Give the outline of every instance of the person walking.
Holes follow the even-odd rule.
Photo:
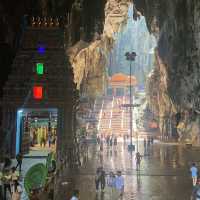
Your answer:
[[[193,183],[193,186],[196,186],[198,174],[198,170],[195,163],[193,163],[190,169],[191,174]]]
[[[22,163],[23,157],[21,152],[19,153],[18,153],[16,157],[17,163],[16,168],[15,166],[16,170],[19,165],[19,170],[21,173]]]
[[[111,149],[113,144],[113,139],[111,135],[110,140],[109,142],[110,144]]]
[[[191,200],[200,200],[200,180],[198,177],[196,186],[194,186],[191,197]]]
[[[74,189],[73,194],[70,200],[79,200],[79,190],[75,190]]]
[[[95,182],[96,192],[98,192],[99,188],[100,180],[101,172],[101,168],[100,167],[98,168],[97,169],[95,177]]]
[[[110,172],[108,177],[107,180],[107,184],[109,193],[110,197],[109,195],[110,199],[114,199],[114,195],[115,191],[114,193],[115,189],[115,176],[113,172]]]
[[[114,149],[116,152],[117,148],[117,137],[114,137]]]
[[[144,149],[146,149],[147,142],[145,137],[144,139],[144,143],[143,141],[144,145]]]
[[[9,168],[4,168],[3,171],[2,180],[3,184],[4,198],[2,199],[6,200],[8,199],[7,196],[7,189],[10,195],[11,196],[12,196],[11,189],[11,184],[10,186],[11,180],[11,173]]]
[[[138,151],[136,154],[136,159],[135,157],[136,161],[136,170],[139,170],[140,169],[140,165],[142,157],[140,153]]]
[[[12,167],[11,170],[11,187],[12,195],[16,189],[16,182],[20,181],[19,180],[19,172],[15,170],[17,169],[14,167]]]
[[[123,195],[124,191],[124,179],[121,174],[121,171],[117,171],[117,175],[115,179],[115,184],[117,195],[117,200],[120,196],[120,199]]]
[[[106,175],[104,170],[102,168],[101,170],[100,181],[101,186],[101,190],[103,193],[105,188],[106,182]]]
[[[100,138],[101,137],[97,136],[97,144],[100,145]]]
[[[101,139],[100,146],[100,152],[103,152],[103,141]]]
[[[110,141],[110,137],[111,136],[107,135],[106,140],[107,148],[109,148],[109,147],[110,143],[109,145]]]

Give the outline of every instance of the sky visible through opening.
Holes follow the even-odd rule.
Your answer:
[[[135,21],[133,19],[133,9],[131,5],[128,12],[128,18],[127,25],[123,28],[122,32],[117,33],[115,36],[115,44],[108,58],[108,62],[107,64],[109,77],[116,73],[122,73],[129,74],[130,70],[130,66],[129,61],[126,60],[125,54],[128,50],[128,52],[136,52],[137,56],[135,61],[132,64],[132,74],[135,75],[138,80],[140,86],[144,87],[146,78],[152,69],[154,64],[154,49],[156,46],[156,40],[154,36],[150,34],[147,28],[145,18],[142,16],[139,20]]]

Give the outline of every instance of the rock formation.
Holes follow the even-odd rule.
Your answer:
[[[200,1],[178,0],[171,1],[159,0],[152,0],[148,1],[142,0],[134,0],[135,6],[141,13],[145,15],[148,25],[149,31],[154,33],[156,35],[158,42],[158,46],[156,55],[157,65],[152,76],[150,81],[157,90],[156,94],[152,94],[155,100],[154,100],[149,103],[157,105],[157,112],[160,118],[167,118],[172,122],[174,121],[173,116],[181,115],[176,123],[176,127],[179,123],[184,122],[186,130],[188,128],[187,134],[183,137],[183,133],[179,134],[179,139],[185,141],[187,138],[194,142],[199,136],[196,128],[191,128],[189,132],[189,126],[195,126],[199,127],[199,112],[200,108],[199,99],[200,89],[199,74],[200,76],[199,41],[200,37],[199,30],[199,11]],[[160,126],[163,126],[162,119],[160,121]]]
[[[77,84],[77,88],[82,90],[82,95],[86,94],[90,96],[90,97],[94,97],[98,95],[103,93],[104,87],[106,83],[106,75],[105,71],[106,63],[108,59],[107,56],[109,52],[113,46],[114,40],[114,34],[120,31],[127,19],[127,15],[128,9],[130,2],[129,0],[119,0],[121,1],[113,0],[108,0],[105,6],[105,20],[103,34],[99,30],[97,24],[95,24],[95,28],[92,40],[88,43],[84,41],[85,38],[84,33],[80,34],[80,41],[74,45],[69,48],[67,52],[70,57],[70,61],[72,64],[74,71],[75,81]]]

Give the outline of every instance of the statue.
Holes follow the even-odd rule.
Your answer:
[[[35,17],[32,17],[31,20],[31,26],[33,27],[37,26],[36,25]]]
[[[47,18],[45,17],[44,16],[42,26],[47,27],[48,23],[47,22]]]
[[[56,19],[54,21],[55,26],[58,27],[59,27],[60,24],[57,16]]]
[[[40,27],[41,25],[41,21],[40,17],[37,17],[37,26]]]
[[[51,16],[49,22],[49,27],[52,27],[54,25],[53,20],[53,18]]]

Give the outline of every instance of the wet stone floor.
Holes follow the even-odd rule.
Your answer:
[[[104,149],[102,154],[101,154],[97,145],[89,145],[87,152],[83,155],[82,166],[79,172],[75,172],[72,176],[74,187],[80,190],[80,200],[115,200],[109,193],[108,189],[106,187],[104,194],[100,191],[96,193],[94,181],[95,173],[97,167],[102,166],[107,174],[111,171],[115,172],[120,169],[125,179],[125,191],[122,200],[190,200],[192,191],[192,181],[190,177],[189,167],[195,161],[200,168],[200,148],[187,148],[187,147],[174,144],[163,144],[156,142],[152,145],[144,149],[143,142],[139,141],[139,151],[143,156],[140,170],[136,171],[135,158],[135,152],[131,155],[127,148],[127,144],[122,141],[117,143],[118,144],[116,149],[108,147],[104,143]],[[67,199],[66,196],[65,186],[61,184],[59,199]],[[68,182],[68,178],[62,177],[63,182]]]

